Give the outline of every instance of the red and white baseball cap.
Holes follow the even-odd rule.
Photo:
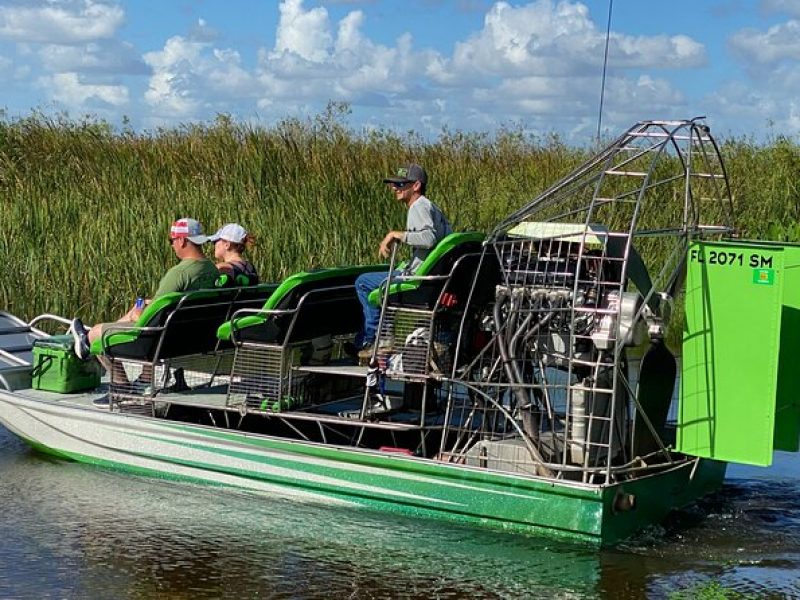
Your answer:
[[[197,220],[190,218],[182,218],[174,221],[170,229],[170,235],[171,239],[184,238],[197,245],[202,245],[208,241],[208,237],[203,234],[202,226]]]

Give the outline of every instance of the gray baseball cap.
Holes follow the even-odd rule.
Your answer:
[[[394,176],[383,179],[383,183],[395,183],[400,184],[419,181],[424,185],[427,183],[427,175],[424,169],[418,164],[411,163],[409,164],[398,168]]]

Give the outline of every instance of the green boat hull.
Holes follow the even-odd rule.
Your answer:
[[[259,490],[304,501],[343,504],[392,511],[414,516],[433,517],[512,531],[602,545],[613,544],[650,525],[661,521],[671,510],[682,507],[721,486],[727,464],[705,459],[687,459],[661,471],[609,486],[590,485],[507,473],[383,452],[295,441],[135,416],[95,411],[58,402],[25,399],[13,393],[0,394],[0,421],[38,450],[67,459],[163,477],[181,478]]]

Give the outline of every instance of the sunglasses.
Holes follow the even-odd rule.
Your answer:
[[[404,189],[413,183],[414,182],[407,181],[409,182],[391,182],[391,185],[394,189],[399,190]]]

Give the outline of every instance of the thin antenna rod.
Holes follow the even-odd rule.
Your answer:
[[[609,0],[609,4],[606,36],[603,66],[600,98],[596,139],[598,146],[600,143],[601,127],[604,98],[604,94],[608,57],[610,33],[612,15],[613,5],[613,0]]]

